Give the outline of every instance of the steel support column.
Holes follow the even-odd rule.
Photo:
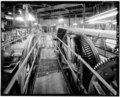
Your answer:
[[[69,10],[69,15],[68,22],[68,26],[72,25],[71,24],[70,19],[71,17],[70,16],[70,12]]]
[[[85,4],[83,4],[83,28],[85,28]]]

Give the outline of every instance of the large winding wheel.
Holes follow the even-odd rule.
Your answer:
[[[71,49],[72,49],[79,55],[80,55],[93,69],[95,65],[100,62],[100,59],[99,54],[96,49],[94,45],[90,39],[86,36],[83,34],[76,34],[72,33],[68,33],[64,36],[63,40],[65,44],[66,43],[68,45],[70,43],[71,47]],[[83,76],[82,78],[83,84],[87,90],[91,77],[92,77],[92,74],[90,70],[84,65],[82,66],[83,68]],[[73,67],[77,75],[78,72],[76,72],[80,66],[81,64],[79,59],[72,53],[71,54],[71,62],[74,66]],[[66,58],[69,59],[68,57],[68,53],[65,46],[63,44],[63,52]],[[70,37],[70,41],[69,43],[67,40],[67,37]],[[69,76],[71,75],[69,72]]]
[[[99,54],[91,40],[86,36],[82,34],[78,34],[80,35],[76,35],[76,38],[75,36],[74,40],[76,44],[76,48],[75,46],[76,52],[77,53],[89,64],[90,64],[91,67],[94,67],[98,62],[99,64],[100,60]]]
[[[118,80],[119,80],[117,76],[117,72],[118,72],[117,68],[118,64],[117,63],[118,57],[114,57],[112,58],[108,58],[108,59],[101,62],[97,64],[94,68],[101,76],[101,77],[107,81],[109,85],[110,84],[117,92],[118,88]],[[93,75],[89,85],[88,92],[90,95],[113,95],[101,82],[97,79],[95,75]]]
[[[91,40],[86,36],[83,34],[76,34],[74,37],[74,41],[75,45],[74,49],[75,47],[75,52],[81,56],[92,68],[98,63],[100,62],[100,59],[99,54]],[[84,65],[83,66],[83,70],[82,68],[83,72],[83,76],[82,81],[83,79],[83,84],[85,87],[87,89],[92,75],[90,70]],[[76,65],[77,69],[79,64],[80,66],[80,61],[74,54],[72,55],[73,63],[76,63],[77,67]]]

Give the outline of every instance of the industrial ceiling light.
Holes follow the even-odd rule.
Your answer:
[[[59,18],[58,21],[60,23],[61,23],[65,20],[63,18]]]
[[[117,23],[118,22],[114,21],[113,24],[116,25]]]
[[[51,25],[54,26],[56,26],[56,24]]]
[[[35,21],[34,25],[38,25],[37,21],[36,23]]]
[[[35,21],[35,19],[32,14],[28,14],[28,21]]]
[[[23,17],[19,16],[14,19],[17,21],[24,22],[24,21]]]
[[[118,12],[117,11],[115,7],[114,9],[104,12],[94,16],[90,17],[89,20],[85,21],[88,22],[92,22],[98,20],[104,19],[110,17],[117,15]]]
[[[5,18],[9,20],[13,20],[13,17],[11,16],[5,15]]]
[[[77,25],[76,21],[75,23],[73,23],[74,26],[78,26]]]
[[[12,15],[12,12],[8,12],[9,15]]]
[[[20,10],[18,10],[20,14],[22,14],[22,10],[18,9]]]

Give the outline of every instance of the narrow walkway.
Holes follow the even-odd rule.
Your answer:
[[[54,51],[54,49],[52,41],[52,37],[49,35],[45,34],[44,38],[42,39],[44,40],[41,40],[45,48],[42,49],[41,52],[40,60],[38,69],[37,74],[37,75],[34,86],[33,94],[68,94],[70,93],[64,78],[58,63],[57,57]]]

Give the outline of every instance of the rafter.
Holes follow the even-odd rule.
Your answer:
[[[82,4],[59,4],[61,5],[52,6],[46,7],[48,8],[43,8],[37,9],[37,12],[41,12],[51,10],[55,9],[54,10],[58,9],[62,9],[70,7],[80,6],[81,5],[82,7]]]

